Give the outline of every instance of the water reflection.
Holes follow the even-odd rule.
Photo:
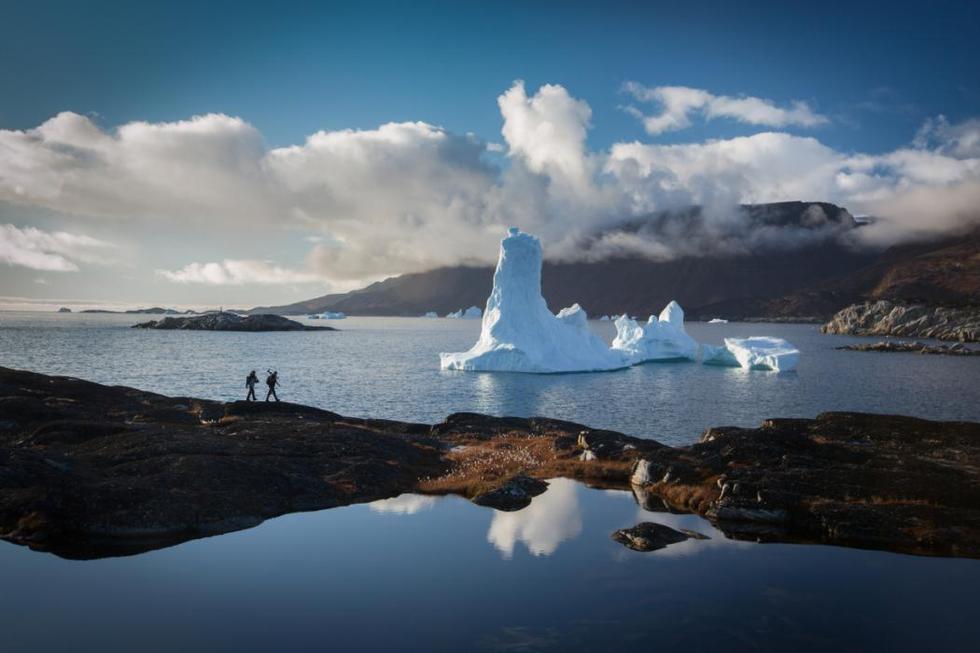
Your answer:
[[[529,506],[517,512],[505,512],[495,511],[487,536],[487,541],[494,545],[505,559],[512,559],[517,542],[523,543],[533,556],[547,556],[553,554],[562,542],[576,537],[582,532],[582,520],[578,497],[579,487],[574,481],[567,479],[551,479],[547,491],[534,498]]]
[[[406,515],[412,515],[424,510],[428,510],[435,506],[439,497],[414,494],[403,494],[396,497],[372,502],[367,505],[372,512]]]

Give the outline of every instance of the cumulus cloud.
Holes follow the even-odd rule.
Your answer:
[[[642,121],[647,132],[653,135],[686,128],[691,125],[691,114],[697,112],[706,119],[727,118],[753,125],[772,127],[798,126],[813,127],[829,122],[826,117],[813,111],[805,101],[793,100],[788,107],[779,107],[771,100],[750,96],[736,96],[715,95],[705,90],[682,86],[660,86],[651,88],[631,80],[624,85],[624,91],[639,102],[659,104],[661,111],[658,115],[646,115],[634,106],[626,107],[627,111]]]
[[[202,284],[219,286],[252,284],[265,285],[299,284],[324,282],[323,277],[313,272],[284,268],[267,261],[255,260],[240,260],[226,259],[220,262],[191,263],[176,271],[156,270],[157,274],[163,278],[176,283]]]
[[[958,158],[980,158],[980,118],[975,118],[956,124],[951,124],[945,116],[940,115],[926,121],[917,133],[913,143],[918,149],[928,149],[932,148],[944,154]]]
[[[861,234],[876,246],[972,223],[975,213],[969,200],[980,181],[977,120],[952,125],[942,116],[929,122],[909,146],[881,154],[841,152],[815,139],[774,129],[786,125],[813,126],[827,120],[802,103],[780,106],[761,98],[719,96],[690,87],[627,87],[638,101],[657,101],[664,106],[650,131],[657,133],[689,124],[692,115],[729,118],[771,128],[748,136],[669,145],[647,142],[619,142],[601,150],[590,150],[586,140],[593,116],[589,105],[559,85],[545,85],[532,92],[519,80],[499,96],[503,142],[499,148],[468,134],[456,134],[426,122],[387,123],[374,129],[320,131],[295,146],[268,148],[256,129],[241,119],[213,113],[168,123],[131,122],[109,132],[79,114],[63,113],[30,130],[0,130],[0,202],[49,209],[72,220],[112,219],[192,232],[246,227],[292,229],[306,237],[311,248],[301,267],[282,267],[270,262],[230,258],[159,271],[161,277],[177,282],[222,285],[328,282],[350,285],[384,276],[461,263],[491,263],[503,228],[516,224],[543,237],[549,256],[566,260],[626,254],[657,258],[750,250],[773,243],[790,246],[835,233],[829,228],[761,231],[736,208],[739,204],[791,200],[825,200],[882,218]],[[693,204],[703,206],[695,229],[618,229],[619,225],[665,211],[682,212]],[[71,269],[79,255],[55,249],[19,247],[3,260],[30,260],[37,269]]]
[[[79,271],[78,262],[98,262],[112,246],[108,243],[88,236],[72,234],[64,232],[50,232],[32,227],[20,228],[11,224],[0,225],[0,261],[9,265],[44,271],[67,272]]]

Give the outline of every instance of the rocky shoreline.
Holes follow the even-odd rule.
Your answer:
[[[287,331],[335,331],[335,328],[326,326],[310,326],[281,316],[269,314],[242,315],[226,312],[217,312],[185,317],[169,317],[136,324],[132,328],[171,330],[198,330],[221,331],[256,332]]]
[[[973,349],[962,343],[933,345],[916,341],[912,342],[896,341],[881,341],[875,343],[857,344],[835,347],[839,350],[871,352],[914,353],[937,355],[970,356],[980,356],[980,349]]]
[[[964,342],[980,342],[980,307],[958,307],[929,306],[918,304],[899,304],[884,300],[852,305],[838,312],[820,331],[828,334],[894,336],[910,338],[928,338]]]
[[[811,420],[766,420],[758,429],[710,428],[694,446],[671,448],[654,441],[545,418],[503,418],[460,412],[435,425],[346,417],[327,411],[288,403],[222,402],[159,395],[134,389],[0,368],[0,538],[69,558],[90,558],[138,553],[200,537],[247,528],[278,515],[377,500],[408,492],[461,494],[479,504],[502,510],[519,510],[544,489],[543,478],[567,477],[598,487],[632,489],[639,503],[650,510],[693,512],[705,517],[729,537],[769,541],[814,542],[934,555],[980,557],[980,424],[851,413],[828,413]],[[646,526],[630,539],[637,548],[647,546],[634,537],[652,538]]]

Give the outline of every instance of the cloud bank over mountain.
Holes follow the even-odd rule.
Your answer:
[[[155,275],[170,282],[221,285],[332,282],[346,283],[463,262],[489,262],[504,227],[516,225],[543,238],[550,256],[568,259],[638,254],[654,258],[717,253],[719,241],[733,252],[765,242],[734,208],[739,204],[803,199],[829,201],[881,218],[861,232],[863,241],[878,246],[977,224],[980,193],[980,119],[951,124],[941,116],[927,122],[907,147],[876,154],[845,152],[829,147],[814,136],[784,130],[819,128],[830,120],[801,101],[782,103],[751,96],[724,96],[689,87],[626,85],[627,93],[654,113],[631,109],[651,136],[684,129],[696,120],[726,119],[767,129],[751,135],[678,144],[649,141],[616,142],[606,149],[590,150],[587,137],[594,116],[589,104],[559,85],[544,85],[531,94],[519,80],[498,97],[504,148],[424,122],[387,123],[374,129],[319,131],[295,146],[268,148],[257,129],[240,118],[212,113],[174,122],[132,122],[107,131],[85,116],[66,111],[29,130],[0,130],[0,204],[43,209],[59,217],[60,230],[53,232],[8,225],[0,229],[0,262],[39,270],[73,271],[105,245],[83,234],[94,221],[112,221],[120,231],[138,224],[161,232],[290,229],[313,240],[304,259],[290,262],[246,259],[216,244],[212,260],[183,260]],[[697,231],[627,233],[617,228],[626,220],[693,205],[706,207]],[[813,230],[783,234],[780,246],[791,247],[813,236]]]

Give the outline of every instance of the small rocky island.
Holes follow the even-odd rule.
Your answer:
[[[826,334],[891,336],[914,338],[929,338],[965,342],[980,342],[980,306],[960,307],[928,306],[920,304],[902,304],[882,300],[851,305],[835,314],[820,330]]]
[[[547,478],[568,477],[601,488],[631,489],[638,503],[647,510],[696,513],[705,517],[729,537],[752,540],[825,543],[933,555],[980,557],[980,423],[938,422],[906,417],[852,413],[826,413],[814,419],[771,419],[754,429],[728,427],[708,429],[696,444],[680,448],[569,422],[543,418],[514,418],[458,413],[435,425],[346,417],[327,411],[289,403],[221,402],[184,397],[169,397],[129,388],[0,368],[0,538],[74,559],[133,554],[200,537],[248,528],[274,516],[389,498],[404,492],[459,495],[496,510],[520,510],[545,489]],[[698,534],[677,534],[642,524],[615,537],[636,550],[651,550]]]
[[[237,331],[246,332],[293,331],[335,331],[335,328],[326,326],[310,326],[281,316],[270,314],[240,315],[228,312],[217,312],[183,317],[169,317],[136,324],[132,328],[175,330]]]

